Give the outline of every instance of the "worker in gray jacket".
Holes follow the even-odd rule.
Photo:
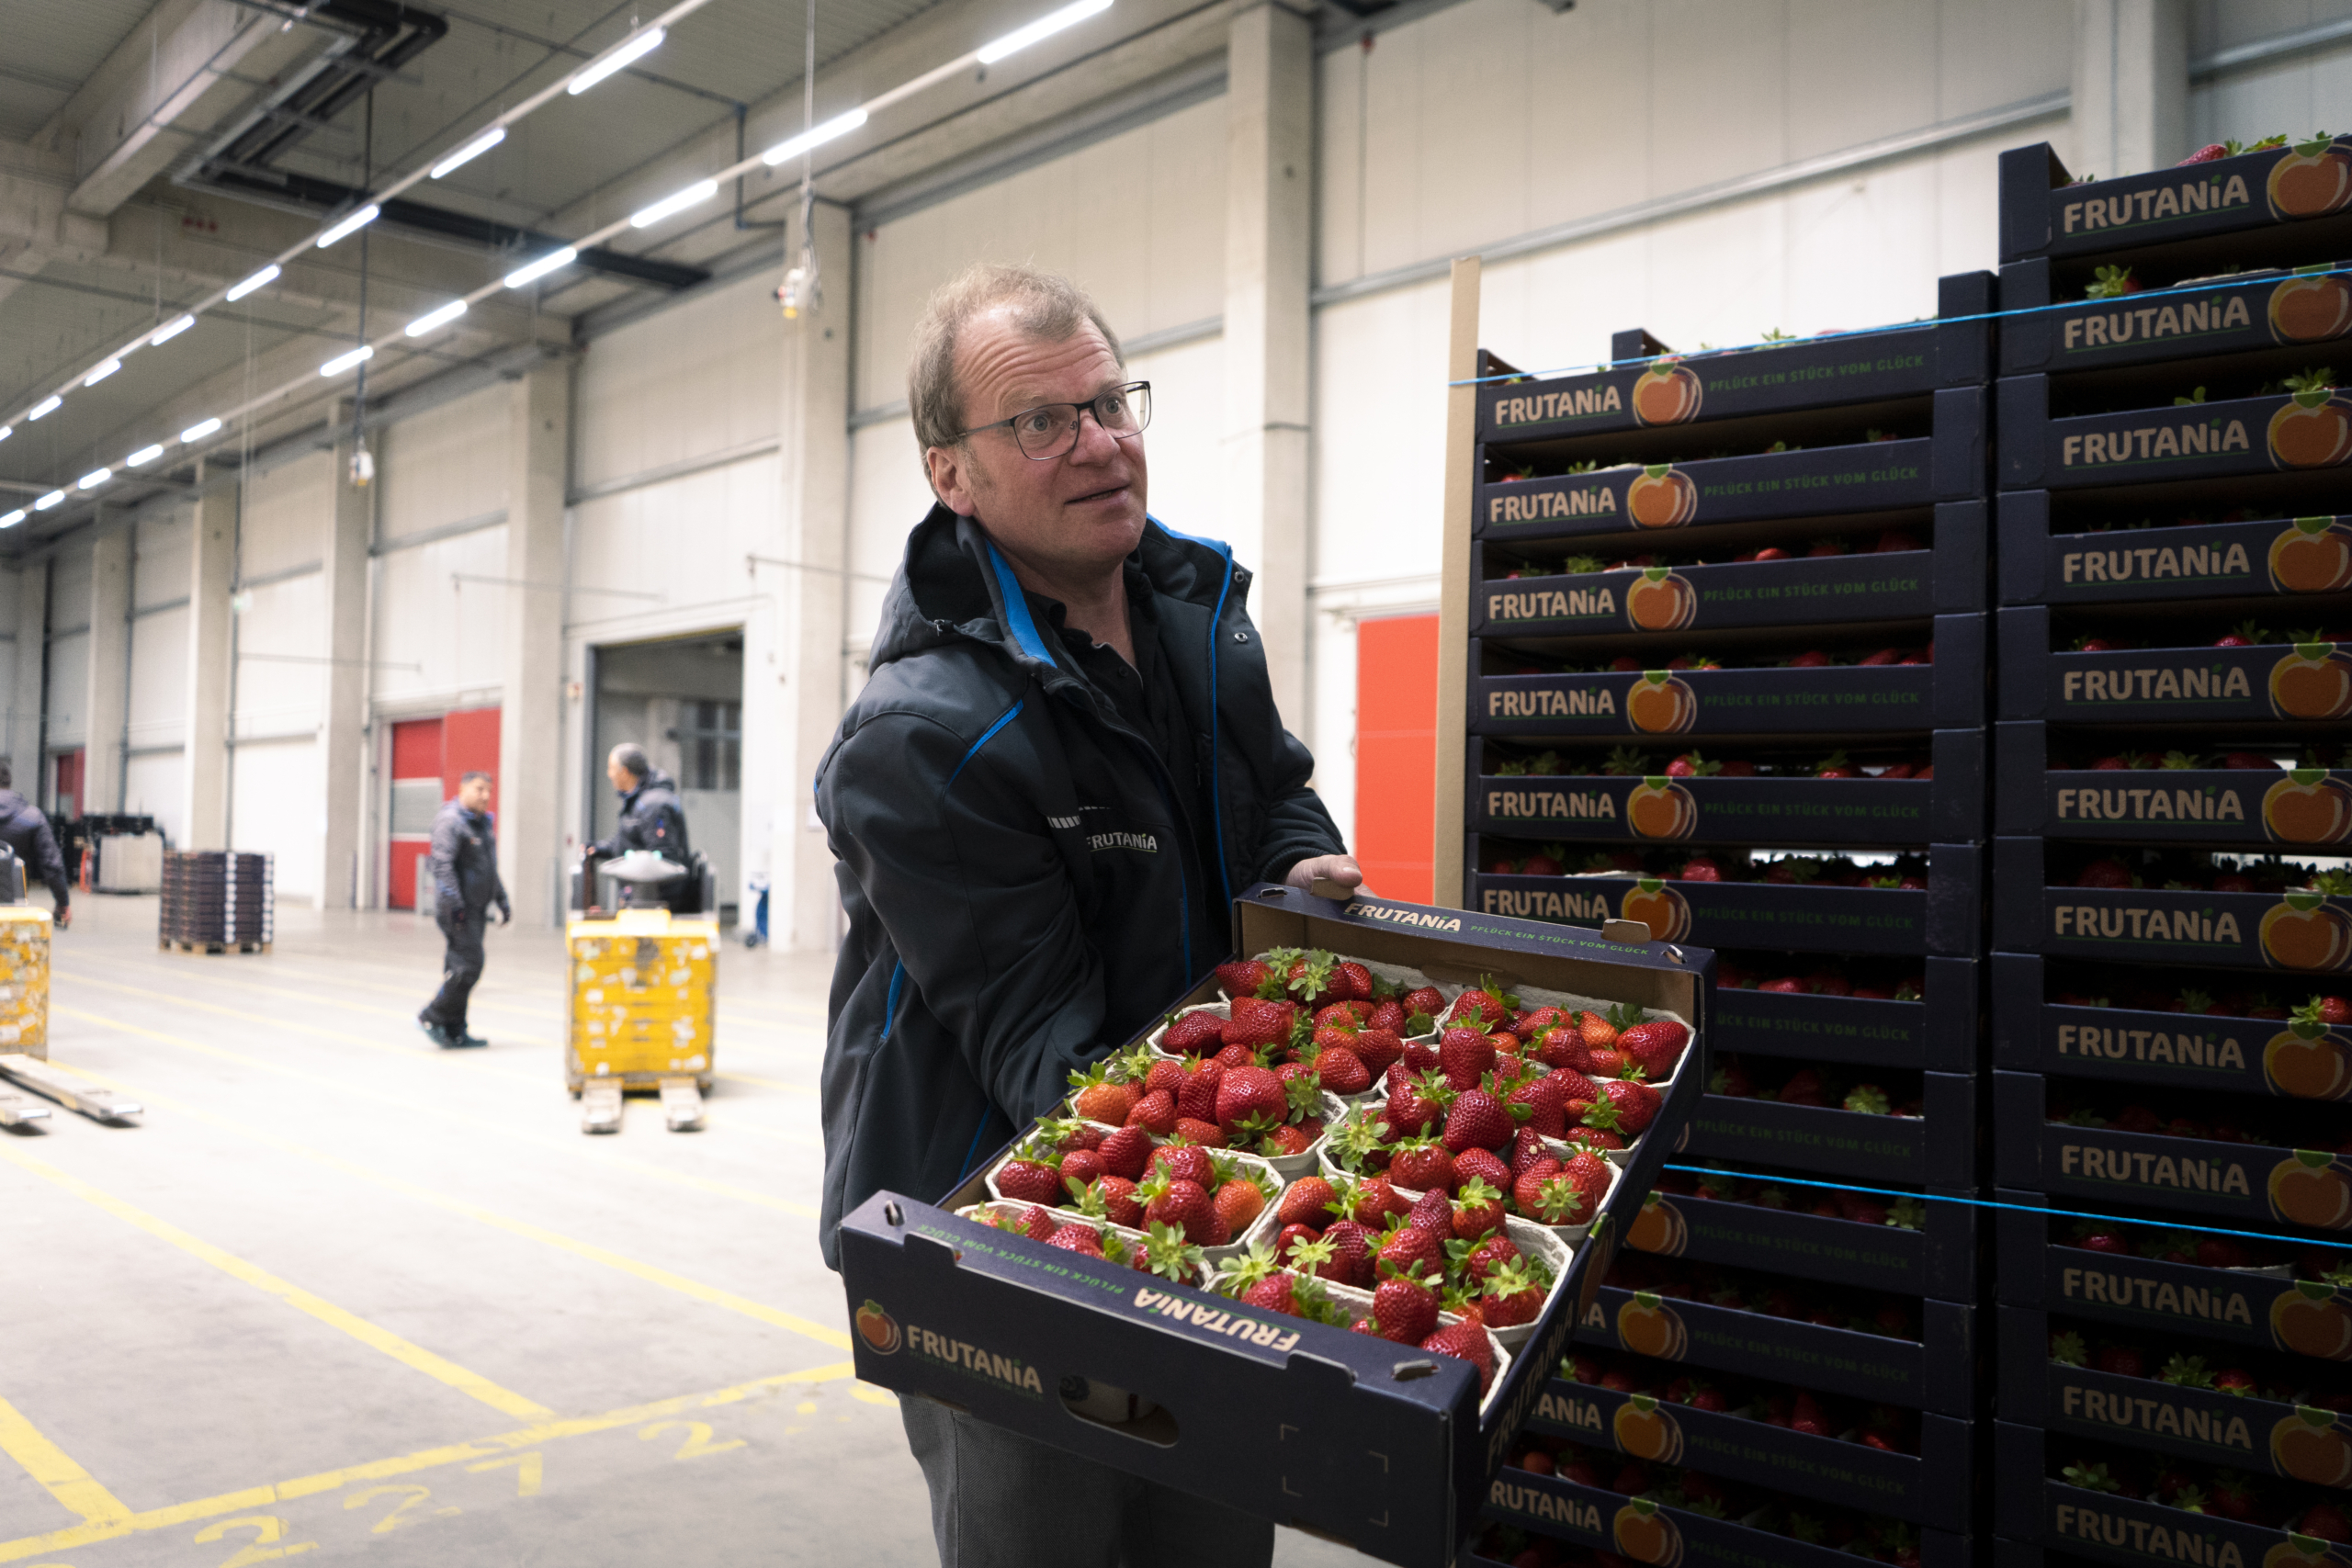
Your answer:
[[[436,921],[446,938],[445,979],[435,997],[418,1016],[425,1035],[443,1048],[481,1047],[488,1041],[467,1032],[469,997],[485,964],[483,938],[490,907],[497,907],[503,925],[511,921],[511,904],[497,870],[494,821],[489,807],[492,791],[492,775],[479,771],[464,773],[457,795],[444,804],[432,825],[430,856],[436,892]]]

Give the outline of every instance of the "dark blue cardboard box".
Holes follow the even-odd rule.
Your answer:
[[[2109,750],[2106,744],[2075,742],[2070,749],[2075,766],[2052,766],[2047,722],[2024,719],[1996,726],[1995,832],[2140,844],[2161,843],[2328,853],[2352,833],[2352,771],[2319,769],[2148,767],[2103,769],[2079,765]]]
[[[2324,391],[2166,405],[2054,418],[2049,413],[2049,377],[2023,375],[1996,382],[1998,481],[2002,491],[2124,487],[2284,473],[2308,473],[2338,466],[2352,457],[2352,399]]]
[[[2005,605],[2052,604],[2098,605],[2332,592],[2352,585],[2352,519],[2331,514],[2229,523],[2188,523],[2095,532],[2052,532],[2051,491],[2027,489],[1997,497],[1999,602]]]
[[[1634,1250],[1867,1289],[1953,1300],[1971,1300],[1975,1293],[1978,1209],[1967,1201],[1928,1201],[1919,1229],[1868,1224],[1801,1211],[1653,1190],[1624,1234],[1623,1247]],[[1746,1178],[1759,1187],[1772,1184],[1769,1175]],[[1809,1190],[1792,1189],[1802,1201]]]
[[[1416,1564],[1450,1562],[1471,1529],[1508,1445],[1545,1385],[1622,1234],[1696,1098],[1704,1059],[1679,1074],[1549,1309],[1482,1406],[1470,1364],[1250,1307],[956,1218],[953,1211],[985,1195],[979,1176],[934,1202],[880,1192],[842,1222],[845,1294],[863,1312],[853,1352],[861,1380],[947,1403],[984,1421],[1238,1508],[1339,1538],[1385,1562]],[[1695,1054],[1705,1047],[1713,954],[1665,943],[1619,944],[1579,931],[1365,897],[1340,905],[1289,888],[1260,886],[1235,903],[1235,952],[1310,946],[1416,968],[1443,981],[1467,983],[1482,974],[1673,1011],[1693,1021]],[[1112,1383],[1159,1404],[1157,1416],[1113,1427],[1079,1416],[1064,1399],[1068,1379]],[[1215,995],[1212,979],[1170,1004]]]
[[[2291,1269],[2223,1269],[2089,1249],[2063,1243],[2078,1220],[2019,1212],[2022,1207],[2050,1207],[2051,1199],[2028,1190],[2001,1189],[1996,1201],[2017,1207],[1996,1212],[1996,1279],[2000,1301],[2007,1305],[2250,1346],[2338,1363],[2352,1359],[2352,1289],[2293,1278]],[[2161,1222],[2140,1222],[2154,1229]]]
[[[1967,1074],[1924,1073],[1923,1114],[1916,1117],[1871,1114],[1837,1108],[1784,1104],[1770,1100],[1709,1094],[1702,1099],[1685,1134],[1685,1151],[1698,1165],[1719,1159],[1770,1164],[1792,1169],[1871,1180],[1964,1187],[1974,1182],[1978,1137],[1975,1077]]]
[[[2107,961],[2190,964],[2317,975],[2352,968],[2352,903],[2301,889],[2269,893],[2049,886],[2044,860],[2044,839],[2000,836],[1994,840],[1992,942],[1996,949]]]
[[[1746,1054],[1842,1064],[1909,1067],[1945,1072],[1973,1072],[1978,1064],[1978,976],[1973,959],[1930,956],[1922,961],[1926,983],[1919,1001],[1902,1001],[1798,992],[1772,992],[1750,987],[1717,988],[1713,1047],[1717,1054]]]
[[[2011,606],[1996,612],[1999,720],[2045,719],[2080,724],[2307,724],[2335,721],[2352,714],[2352,646],[2325,642],[2052,652],[2047,606]]]
[[[2228,253],[2252,261],[2267,255],[2252,230],[2311,225],[2323,245],[2342,238],[2339,219],[2352,192],[2344,171],[2352,164],[2352,139],[2321,139],[2301,144],[2123,176],[2105,175],[2078,184],[2047,142],[2007,150],[2000,154],[2000,261],[2005,265],[2035,256],[2070,257],[2143,251],[2220,235],[2244,235]]]
[[[2330,342],[2352,332],[2352,278],[2340,262],[2268,268],[2229,277],[2208,277],[2171,287],[2147,287],[2120,297],[2085,298],[2079,285],[2058,283],[2051,259],[2038,258],[2002,267],[1998,288],[2004,310],[1999,344],[2000,375],[2052,374],[2141,366]]]

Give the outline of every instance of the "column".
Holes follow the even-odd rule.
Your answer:
[[[2067,164],[2074,174],[2112,178],[2174,164],[2188,152],[2187,127],[2188,20],[2187,0],[2075,0],[2075,51],[2071,98],[2075,149]]]
[[[134,526],[127,523],[94,536],[89,613],[84,798],[84,814],[119,812],[123,799],[129,670],[130,584]]]
[[[785,322],[781,373],[778,529],[773,543],[760,552],[797,565],[758,564],[755,583],[763,607],[747,626],[743,685],[742,920],[752,919],[750,879],[764,874],[770,881],[770,935],[773,945],[787,951],[830,951],[840,923],[831,855],[813,811],[814,775],[842,710],[846,612],[849,354],[852,312],[851,233],[847,210],[822,202],[815,208],[814,228],[822,288],[820,306]]]
[[[189,584],[187,738],[183,849],[222,850],[229,848],[229,730],[232,632],[232,584],[236,540],[238,486],[224,481],[207,489],[207,480],[225,479],[226,471],[206,464],[198,475],[198,496],[191,509],[191,576]]]
[[[29,800],[39,802],[42,785],[48,589],[51,564],[45,558],[25,565],[19,575],[16,672],[8,744],[15,787]]]
[[[1309,331],[1314,73],[1311,25],[1306,16],[1273,0],[1261,0],[1235,15],[1228,29],[1227,147],[1224,332],[1227,510],[1221,524],[1238,560],[1256,575],[1250,607],[1262,637],[1276,703],[1292,730],[1305,732],[1308,498]]]
[[[563,817],[560,805],[563,709],[563,593],[509,586],[503,656],[498,798],[500,870],[520,924],[543,927],[557,921],[561,906],[554,892]],[[506,577],[522,583],[560,583],[565,570],[563,522],[568,469],[570,364],[560,361],[538,365],[511,386]]]
[[[334,423],[332,504],[322,553],[326,621],[327,700],[322,729],[323,829],[320,903],[322,910],[356,908],[367,787],[367,589],[374,490],[353,484],[354,428],[351,404],[339,403]]]

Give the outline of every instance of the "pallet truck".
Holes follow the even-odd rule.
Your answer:
[[[51,1106],[17,1091],[24,1089],[96,1122],[126,1125],[144,1109],[136,1101],[51,1063],[46,1059],[52,915],[26,904],[24,866],[6,844],[0,844],[0,1126],[18,1125],[48,1119]]]
[[[619,1131],[626,1094],[658,1092],[669,1131],[697,1131],[706,1123],[703,1096],[712,1085],[717,962],[721,944],[714,874],[701,854],[685,865],[649,852],[633,851],[611,860],[585,859],[572,876],[571,917],[567,920],[568,992],[567,1088],[581,1103],[582,1133]],[[600,889],[607,877],[616,886],[608,893]]]

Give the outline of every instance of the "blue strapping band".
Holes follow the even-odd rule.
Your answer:
[[[1040,637],[1027,606],[1023,589],[1010,566],[991,541],[984,541],[992,568],[997,577],[1004,604],[1007,623],[1018,644],[1025,653],[1045,663],[1053,664],[1053,657]]]
[[[2345,1244],[2319,1236],[2301,1236],[2198,1224],[2168,1219],[2155,1220],[2014,1203],[1924,1191],[1904,1191],[1844,1183],[1671,1164],[1666,1164],[1664,1169],[1697,1175],[1712,1175],[1771,1186],[1792,1185],[1857,1192],[1870,1195],[2091,1220],[2124,1224],[2245,1237],[2274,1243],[2298,1243],[2338,1247]],[[1661,1194],[1668,1198],[1681,1195]]]

